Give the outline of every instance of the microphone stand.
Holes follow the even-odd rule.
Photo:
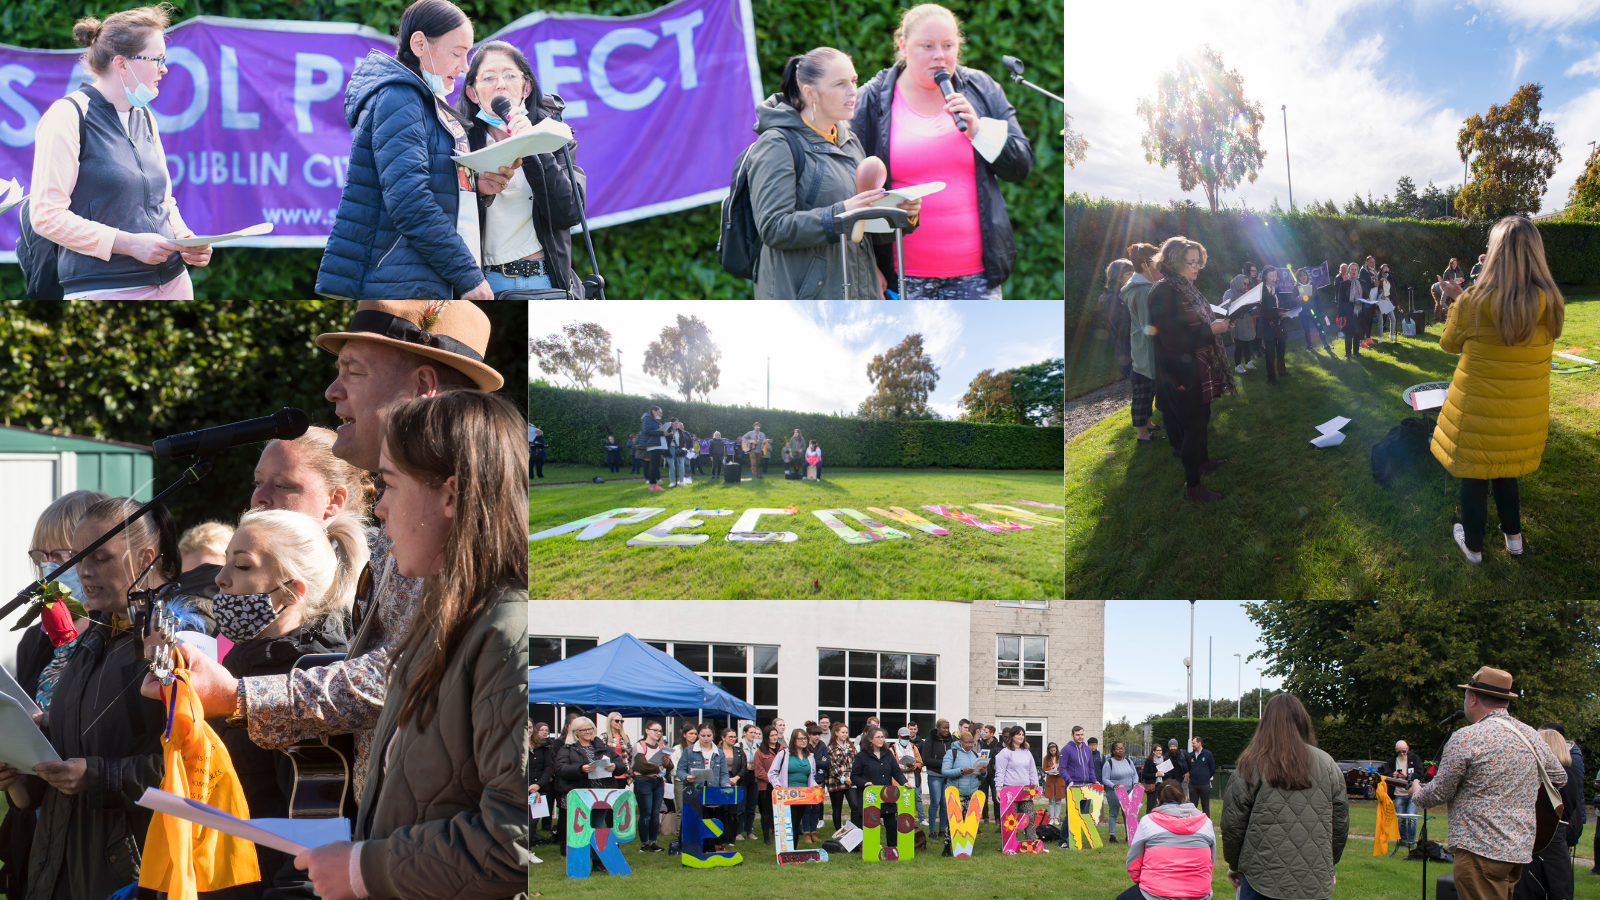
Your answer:
[[[13,599],[0,609],[0,619],[4,619],[17,609],[39,597],[49,584],[62,573],[73,568],[83,558],[123,531],[131,524],[145,515],[156,505],[188,485],[196,483],[210,471],[214,457],[204,456],[197,459],[183,474],[179,480],[175,482],[47,575],[23,588]]]
[[[597,258],[593,245],[586,216],[585,203],[579,201],[579,208],[585,242],[591,261],[592,273],[597,282],[600,300],[605,300],[605,282],[599,272]],[[571,155],[569,146],[562,146],[562,152],[566,161],[566,165],[575,199],[580,197],[575,178],[574,164]]]
[[[1023,76],[1023,65],[1021,61],[1011,57],[1003,57],[1005,68],[1010,72],[1009,79],[1012,81],[1032,89],[1057,102],[1065,105],[1064,98],[1048,91],[1039,86],[1028,81]]]

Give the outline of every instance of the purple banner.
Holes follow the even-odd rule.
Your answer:
[[[392,54],[395,40],[371,28],[350,24],[196,17],[167,30],[167,74],[153,103],[176,200],[186,223],[198,234],[225,233],[268,220],[275,226],[272,235],[241,241],[231,246],[323,247],[340,198],[351,143],[342,108],[345,86],[356,62],[373,49]],[[534,12],[492,36],[521,48],[537,72],[544,92],[561,94],[568,105],[564,115],[578,139],[576,161],[587,171],[589,225],[599,227],[719,201],[726,193],[735,156],[754,140],[755,103],[760,93],[749,0],[680,0],[650,13],[626,18]],[[37,50],[0,45],[0,177],[30,185],[36,127],[43,110],[87,79],[74,50]],[[0,216],[0,261],[13,261],[19,221],[14,212]]]

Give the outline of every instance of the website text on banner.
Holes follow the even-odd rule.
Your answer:
[[[263,221],[274,223],[272,235],[235,242],[239,246],[323,246],[342,191],[351,140],[342,99],[353,65],[370,50],[393,54],[395,40],[363,25],[199,17],[174,25],[167,33],[169,71],[152,106],[163,138],[176,201],[196,234],[224,233]],[[624,18],[534,13],[490,36],[521,47],[535,68],[543,92],[561,94],[589,178],[588,219],[593,228],[719,201],[727,189],[726,175],[739,151],[753,141],[754,106],[759,88],[747,0],[681,0],[647,14]],[[37,50],[0,45],[0,179],[15,178],[26,186],[32,170],[34,130],[45,107],[77,87],[84,76],[76,61],[82,50]],[[0,216],[0,258],[13,260],[19,224],[14,216]]]

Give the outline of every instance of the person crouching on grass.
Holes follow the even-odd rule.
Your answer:
[[[384,520],[400,575],[426,578],[414,622],[389,666],[386,698],[375,731],[372,753],[355,824],[355,842],[337,841],[307,850],[294,859],[324,899],[509,897],[527,891],[529,817],[526,802],[527,557],[521,526],[526,520],[525,474],[516,439],[524,419],[513,405],[492,394],[462,391],[404,402],[390,411],[378,469],[387,487],[375,513]]]

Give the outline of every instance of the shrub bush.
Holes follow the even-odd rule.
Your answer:
[[[653,402],[661,404],[667,416],[680,418],[691,433],[704,438],[719,430],[726,439],[746,434],[755,420],[763,423],[762,431],[774,441],[773,458],[779,458],[779,446],[798,428],[807,440],[817,439],[827,466],[869,467],[1017,469],[1056,469],[1062,464],[1055,448],[1059,438],[1058,429],[942,421],[908,421],[874,420],[744,406],[731,406],[699,402],[653,401],[646,397],[598,391],[539,386],[529,386],[529,422],[545,431],[550,461],[592,465],[605,465],[604,440],[609,433],[624,447],[628,436],[638,431],[641,416]]]

